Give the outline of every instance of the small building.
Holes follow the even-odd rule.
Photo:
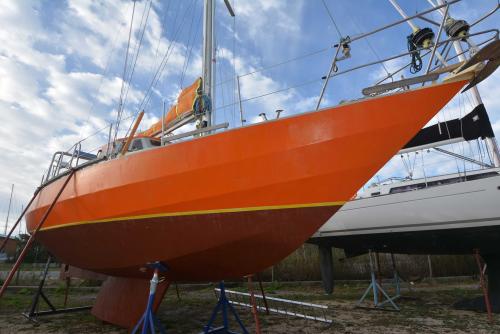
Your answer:
[[[0,261],[6,261],[7,259],[14,258],[16,253],[17,243],[17,239],[10,237],[7,241],[7,242],[4,249],[0,253]],[[3,244],[4,240],[5,240],[6,236],[2,234],[0,234],[0,244]]]

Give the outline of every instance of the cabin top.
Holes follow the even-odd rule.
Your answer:
[[[375,184],[367,188],[364,192],[357,196],[357,199],[373,197],[399,193],[423,189],[437,186],[469,181],[496,176],[500,176],[500,168],[490,168],[473,171],[468,171],[465,173],[458,173],[448,174],[431,177],[415,179],[396,179],[392,178]]]

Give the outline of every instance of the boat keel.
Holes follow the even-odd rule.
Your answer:
[[[114,277],[109,276],[101,287],[91,312],[94,316],[102,320],[124,328],[131,328],[138,322],[147,306],[150,284],[150,280],[132,278]],[[153,305],[153,312],[156,312],[170,284],[166,279],[158,285],[155,298]]]

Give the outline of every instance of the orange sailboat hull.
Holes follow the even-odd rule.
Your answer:
[[[167,277],[176,280],[215,280],[258,272],[284,258],[306,240],[452,98],[465,82],[455,82],[426,87],[412,91],[374,98],[231,130],[157,148],[94,164],[77,171],[62,194],[37,237],[61,261],[85,269],[115,276],[136,277],[151,277],[144,269],[147,262],[162,261],[169,267]],[[27,222],[30,230],[35,228],[67,176],[63,176],[43,188],[28,211]]]

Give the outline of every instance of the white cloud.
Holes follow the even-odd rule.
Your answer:
[[[493,129],[496,134],[500,133],[500,120],[499,120],[492,124]]]
[[[103,2],[87,2],[71,1],[54,12],[49,26],[43,22],[40,3],[33,1],[4,1],[0,3],[0,19],[7,29],[0,30],[0,122],[5,125],[0,128],[0,140],[2,175],[0,186],[0,200],[3,204],[10,183],[15,183],[19,202],[26,202],[35,188],[48,164],[54,151],[68,149],[72,144],[106,126],[118,102],[122,80],[109,71],[103,75],[112,45],[116,43],[116,50],[125,48],[126,38],[119,31],[127,29],[132,2],[115,0]],[[130,109],[142,99],[143,93],[133,84],[129,91],[126,113],[136,112]],[[108,132],[107,128],[84,142],[84,149],[93,150],[104,142]],[[146,115],[144,127],[158,119],[153,115]],[[123,57],[117,52],[109,59],[117,64]],[[161,35],[161,27],[157,26],[155,34],[152,38]],[[152,47],[149,41],[143,47],[149,52]],[[0,206],[0,215],[4,215],[4,208]],[[153,19],[157,15],[152,8]],[[82,65],[87,62],[96,66]],[[141,7],[142,3],[138,2],[137,7]]]
[[[262,31],[267,31],[270,27],[270,22],[272,22],[272,29],[284,39],[289,39],[289,37],[299,34],[300,30],[301,17],[302,13],[303,1],[295,1],[291,2],[278,0],[257,0],[255,1],[238,1],[235,6],[235,11],[238,16],[241,26],[245,27],[245,33],[249,34],[252,40],[268,43],[277,42],[273,34],[263,34]]]
[[[391,74],[404,66],[409,63],[407,58],[396,58],[383,63],[384,66],[380,65],[373,65],[377,67],[375,67],[370,74],[370,78],[374,81],[378,81],[388,76],[388,72]],[[394,80],[400,80],[402,75],[406,74],[405,69],[394,76]],[[384,82],[389,82],[388,80]]]

